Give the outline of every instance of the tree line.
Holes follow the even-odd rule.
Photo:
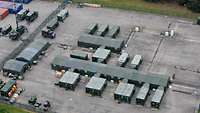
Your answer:
[[[188,9],[194,12],[200,13],[200,0],[176,0],[176,1],[179,5],[187,7]],[[164,1],[168,2],[172,2],[169,0],[144,0],[150,2],[155,2],[155,3]]]

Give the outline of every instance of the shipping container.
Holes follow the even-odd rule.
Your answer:
[[[100,24],[102,25],[98,25],[98,28],[96,34],[99,36],[105,36],[105,35],[108,31],[109,30],[109,26],[108,25]]]
[[[59,86],[65,88],[66,90],[70,89],[71,90],[75,90],[75,88],[80,80],[80,74],[68,71],[66,72],[65,72],[61,79],[59,81]]]
[[[86,33],[91,34],[91,35],[95,33],[98,28],[98,24],[97,23],[93,23],[89,25],[86,29]]]
[[[23,5],[18,3],[9,2],[5,1],[0,1],[0,8],[3,8],[8,9],[9,13],[11,14],[15,14],[19,12],[19,11],[23,9]]]
[[[9,11],[8,13],[8,9],[0,8],[0,20],[3,20],[7,15],[8,17]]]
[[[151,103],[151,107],[158,108],[160,107],[161,102],[164,95],[164,88],[162,87],[158,87],[156,90],[156,91],[152,98]]]
[[[129,57],[128,53],[123,52],[118,59],[118,65],[122,67],[126,66],[125,65],[128,61]]]
[[[109,26],[109,31],[107,35],[107,36],[113,38],[117,38],[115,37],[119,34],[120,30],[120,27],[118,26]]]
[[[140,55],[135,55],[132,61],[131,62],[131,68],[136,69],[138,69],[140,65],[142,62],[142,56]]]
[[[135,86],[133,84],[123,83],[121,82],[116,89],[114,93],[114,99],[120,101],[124,102],[131,103],[131,99],[135,91]]]
[[[107,83],[106,79],[97,77],[92,77],[86,86],[86,93],[96,96],[101,96],[103,92],[107,85]]]
[[[95,52],[92,57],[92,61],[94,62],[105,63],[106,64],[109,57],[111,53],[111,51],[107,49],[99,48],[95,51]]]
[[[136,104],[140,105],[144,105],[147,99],[150,89],[150,84],[147,83],[143,84],[143,85],[140,89],[136,97]]]

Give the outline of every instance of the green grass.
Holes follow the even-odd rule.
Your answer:
[[[18,108],[15,107],[10,105],[0,103],[0,113],[31,113],[33,112],[29,112],[29,111]]]
[[[128,10],[132,10],[145,12],[159,14],[171,16],[181,17],[185,18],[196,19],[200,14],[191,12],[187,8],[180,6],[175,3],[154,3],[146,2],[143,0],[74,0],[72,1],[79,2],[84,2],[100,4],[105,7],[116,8]]]

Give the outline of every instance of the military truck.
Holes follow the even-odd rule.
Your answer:
[[[55,32],[51,30],[44,28],[41,32],[42,36],[45,38],[47,38],[54,39],[56,36]]]
[[[16,16],[17,20],[21,21],[24,20],[29,12],[29,10],[25,9],[23,9],[19,12],[18,12]]]
[[[11,31],[9,34],[9,38],[12,40],[18,40],[21,36],[22,35],[26,32],[24,31],[27,31],[27,28],[24,26],[23,25],[19,26],[16,30]]]
[[[32,96],[28,101],[29,104],[34,105],[37,101],[37,97],[36,96]]]
[[[3,29],[1,31],[2,35],[6,35],[12,30],[12,26],[10,25],[11,24],[7,25],[1,28]]]
[[[32,22],[36,19],[38,18],[38,14],[40,14],[36,11],[30,11],[27,15],[25,19],[26,19],[27,22]]]
[[[57,19],[57,18],[55,18],[47,24],[47,29],[52,30],[50,31],[54,31],[59,25],[59,23]]]
[[[64,20],[69,14],[68,10],[63,9],[63,10],[60,11],[57,15],[57,17],[58,21],[62,21],[63,23]]]

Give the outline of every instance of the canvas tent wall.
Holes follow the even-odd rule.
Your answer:
[[[16,60],[27,62],[29,65],[32,65],[34,61],[38,59],[39,54],[39,50],[38,50],[34,48],[25,48],[16,58]]]
[[[102,46],[106,48],[107,49],[111,50],[113,52],[121,52],[122,47],[123,49],[124,44],[124,40],[122,39],[114,39],[103,37],[92,35],[87,34],[84,34],[80,35],[80,36],[78,40],[78,46],[81,47],[89,48],[91,47],[95,49],[96,49]]]
[[[27,70],[28,66],[29,65],[25,62],[19,61],[12,59],[10,60],[9,60],[4,64],[3,68],[3,72],[6,73],[12,73],[14,75],[23,75],[23,73]]]

